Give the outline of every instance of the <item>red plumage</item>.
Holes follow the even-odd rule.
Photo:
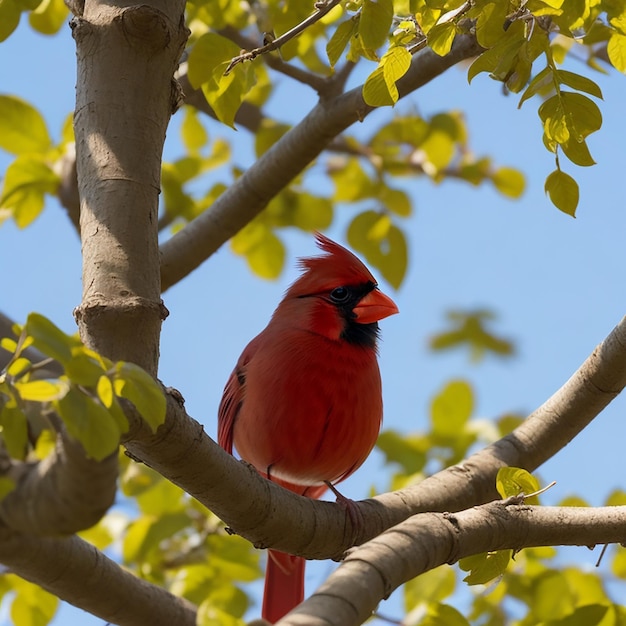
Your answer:
[[[393,301],[379,291],[371,273],[354,254],[318,233],[316,241],[325,254],[301,260],[302,274],[288,290],[265,329],[247,345],[227,383],[219,410],[218,441],[231,454],[234,446],[241,457],[255,466],[260,473],[294,492],[318,498],[327,488],[326,483],[336,483],[346,478],[362,464],[375,444],[382,418],[381,380],[377,363],[376,343],[378,332],[377,321],[399,311]],[[270,550],[266,575],[263,617],[273,623],[303,600],[304,559]]]

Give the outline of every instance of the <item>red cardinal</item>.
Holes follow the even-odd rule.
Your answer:
[[[376,442],[382,419],[381,381],[377,360],[378,321],[399,311],[393,301],[377,289],[377,283],[365,265],[349,251],[320,234],[316,234],[317,243],[325,255],[300,260],[303,273],[287,291],[267,326],[244,350],[226,385],[219,410],[218,439],[221,446],[232,454],[233,444],[242,458],[254,465],[262,475],[296,493],[317,498],[332,484],[347,478],[364,462]],[[262,616],[273,624],[302,601],[304,596],[304,558],[269,550]]]

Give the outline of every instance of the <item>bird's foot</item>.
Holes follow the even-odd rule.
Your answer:
[[[364,519],[357,502],[341,494],[333,484],[329,481],[324,482],[336,497],[336,501],[346,512],[348,519],[349,517],[352,533],[351,542],[355,545],[359,529],[364,526]]]

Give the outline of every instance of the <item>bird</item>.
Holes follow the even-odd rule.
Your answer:
[[[361,260],[347,249],[320,233],[314,235],[323,254],[298,260],[301,274],[287,290],[264,330],[246,346],[226,384],[218,412],[218,443],[232,455],[233,448],[264,477],[300,495],[318,499],[329,487],[337,494],[334,485],[348,477],[365,461],[375,444],[381,427],[383,410],[381,378],[377,360],[379,332],[378,321],[399,312],[391,298],[381,292],[375,279]],[[274,623],[304,600],[304,558],[269,549],[266,571],[262,616],[267,622]]]

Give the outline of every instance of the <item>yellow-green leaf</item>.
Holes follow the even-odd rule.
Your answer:
[[[329,40],[326,46],[326,51],[331,67],[334,67],[340,58],[352,37],[358,29],[358,19],[351,18],[338,25],[335,31]]]
[[[464,558],[459,561],[459,567],[464,571],[470,572],[463,580],[469,585],[485,584],[500,576],[505,572],[506,568],[512,557],[512,550],[503,550],[499,551],[484,553]]]
[[[45,121],[39,112],[31,105],[18,97],[10,95],[0,95],[0,147],[10,153],[17,155],[29,153],[40,153],[48,150],[52,144]]]
[[[16,485],[15,481],[8,477],[4,476],[0,476],[0,502],[10,493],[15,489]]]
[[[384,278],[395,288],[399,287],[403,280],[408,262],[408,253],[406,240],[402,231],[396,226],[390,222],[388,215],[375,211],[365,211],[355,217],[348,228],[347,237],[348,241],[353,248],[365,256],[368,263],[379,270]]]
[[[158,382],[140,367],[132,363],[124,362],[118,362],[115,367],[114,389],[117,396],[122,397],[132,402],[143,418],[154,431],[164,422],[167,405],[165,396]]]
[[[45,626],[53,619],[59,604],[59,599],[36,585],[27,581],[19,579],[14,581],[13,590],[16,594],[11,606],[10,612],[12,623],[21,626]]]
[[[456,582],[456,577],[453,569],[446,565],[443,565],[429,571],[407,582],[404,587],[404,601],[406,614],[410,612],[417,606],[426,602],[440,602],[451,595],[454,591]]]
[[[602,93],[600,87],[592,80],[584,76],[568,71],[559,69],[557,72],[557,76],[560,82],[574,89],[588,93],[598,98],[602,99]]]
[[[515,497],[525,494],[530,494],[540,490],[540,485],[536,478],[526,470],[514,467],[503,467],[498,470],[496,478],[496,489],[502,498]],[[538,504],[538,497],[534,496],[524,501],[530,504]]]
[[[62,419],[70,435],[81,443],[88,455],[98,461],[103,459],[115,452],[119,444],[121,432],[115,420],[110,413],[101,403],[82,392],[73,386],[63,397],[53,403],[56,410]]]
[[[613,32],[607,44],[607,52],[609,59],[615,68],[622,73],[626,73],[626,35],[617,32]]]
[[[40,213],[44,205],[44,195],[56,193],[60,180],[58,176],[46,162],[40,156],[23,154],[13,161],[6,170],[2,192],[0,196],[0,209],[8,209],[18,227],[23,228],[29,225]]]
[[[389,93],[394,103],[399,99],[399,94],[395,83],[403,76],[404,76],[410,67],[411,63],[411,56],[407,49],[402,46],[394,46],[387,51],[381,60],[381,65],[383,69],[383,76]]]
[[[17,27],[19,23],[21,14],[21,9],[15,0],[2,0],[0,3],[0,42],[6,40]]]
[[[574,179],[563,171],[557,169],[550,174],[546,179],[545,184],[545,190],[553,204],[560,210],[574,218],[579,199],[579,190],[578,185]]]
[[[365,103],[372,107],[391,106],[395,103],[384,77],[384,69],[380,66],[369,75],[364,84],[362,92]]]
[[[78,343],[77,340],[64,333],[58,327],[45,317],[37,313],[30,313],[25,326],[25,331],[33,340],[33,345],[44,354],[64,364],[72,357],[71,348]]]
[[[427,613],[424,619],[420,622],[420,626],[470,626],[470,622],[455,608],[449,605],[440,603],[436,603],[428,606]]]
[[[183,142],[189,152],[193,154],[197,153],[201,148],[205,146],[208,140],[208,135],[206,129],[200,121],[196,110],[189,105],[184,108],[184,115],[180,130]]]
[[[69,10],[63,0],[43,0],[36,9],[29,14],[29,22],[33,29],[43,34],[50,35],[57,33],[67,20]]]
[[[431,405],[431,419],[434,433],[447,438],[457,436],[462,432],[472,413],[474,402],[472,388],[465,380],[454,380],[446,384],[440,393],[435,396]]]
[[[209,81],[215,88],[220,75],[221,77],[232,59],[240,53],[239,47],[230,40],[216,33],[208,32],[203,35],[196,41],[189,54],[188,65],[188,74],[191,85],[196,89]]]
[[[505,2],[490,2],[482,6],[475,25],[477,42],[484,48],[490,48],[506,35],[504,28],[509,7]]]
[[[440,56],[445,56],[450,52],[456,33],[456,27],[455,23],[451,21],[435,25],[428,33],[428,44],[433,51]]]
[[[22,399],[26,401],[47,402],[60,399],[69,391],[69,382],[62,380],[53,382],[45,380],[36,380],[24,383],[20,382],[15,383],[15,388]]]
[[[201,87],[204,94],[220,121],[233,127],[235,116],[244,97],[255,83],[255,72],[251,63],[239,63],[226,77],[224,74],[231,60],[239,54],[240,50],[238,46],[228,39],[212,32],[208,32],[201,36],[191,50],[188,63],[188,73],[191,84],[196,88]]]
[[[285,251],[282,241],[270,230],[266,230],[264,236],[258,240],[257,244],[250,248],[246,254],[246,259],[249,266],[252,271],[259,276],[266,279],[274,279],[278,277],[284,265]]]
[[[364,48],[375,50],[383,45],[387,39],[391,26],[393,18],[393,0],[363,0],[358,29],[359,34]]]
[[[5,405],[0,412],[0,422],[2,439],[7,450],[11,457],[16,459],[23,460],[27,452],[28,440],[28,425],[26,416],[18,406],[9,406]]]
[[[494,185],[502,194],[512,198],[518,198],[523,194],[525,187],[525,179],[523,174],[518,170],[512,168],[502,167],[491,174],[491,179]]]
[[[255,82],[255,74],[252,64],[239,64],[226,76],[220,76],[215,87],[210,83],[202,84],[202,90],[209,104],[213,109],[218,119],[223,123],[234,129],[234,119],[244,98]]]

